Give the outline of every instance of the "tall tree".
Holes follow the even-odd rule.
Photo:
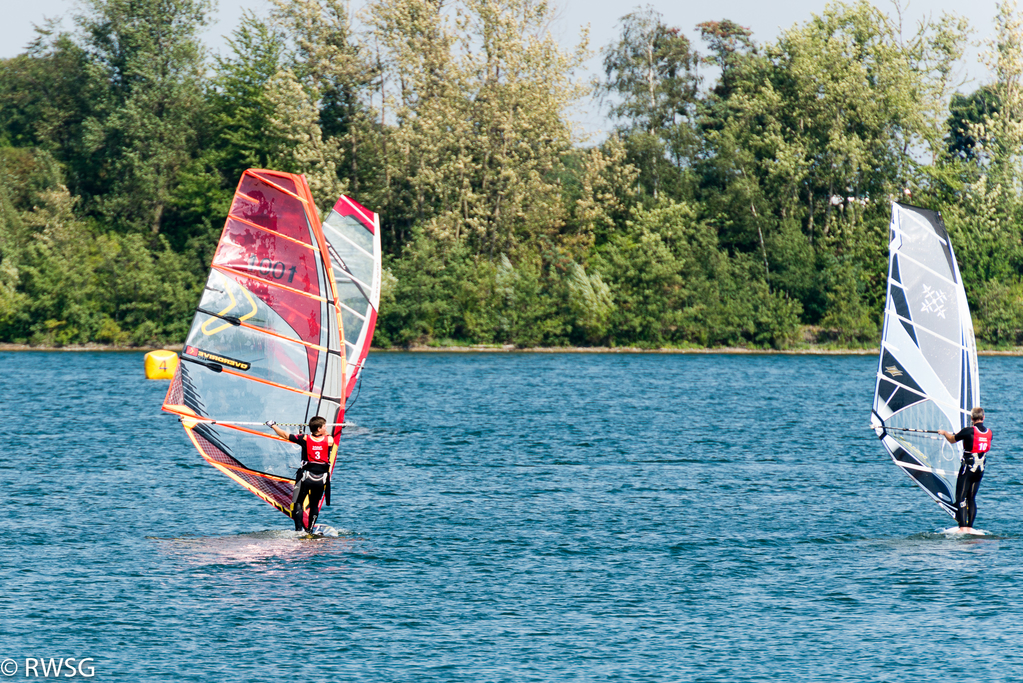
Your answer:
[[[585,38],[573,53],[564,52],[550,31],[554,8],[549,3],[526,0],[462,0],[446,14],[435,0],[382,0],[369,7],[378,42],[385,48],[389,88],[387,102],[396,124],[388,141],[388,177],[402,180],[391,183],[392,205],[404,207],[412,221],[428,224],[434,235],[454,240],[469,239],[475,251],[494,257],[559,229],[564,211],[557,174],[573,139],[567,108],[585,92],[573,73],[586,55]]]
[[[218,151],[221,157],[217,163],[232,188],[245,169],[252,167],[266,168],[275,149],[280,144],[271,133],[270,119],[273,115],[273,107],[268,98],[267,86],[282,68],[286,46],[283,34],[250,12],[245,11],[239,25],[227,39],[232,54],[225,57],[218,56],[214,58],[215,69],[210,96]]]
[[[679,170],[691,159],[695,146],[695,136],[692,129],[693,110],[699,81],[697,73],[698,56],[687,39],[678,28],[666,26],[660,13],[650,8],[623,16],[621,39],[603,50],[603,64],[606,80],[601,86],[601,92],[612,117],[620,121],[619,131],[630,148],[630,161],[641,170],[640,180],[648,189],[653,199],[657,200],[663,181],[665,157],[670,156]]]
[[[108,84],[108,92],[95,115],[86,121],[84,137],[89,148],[101,154],[101,163],[95,171],[103,183],[102,192],[92,199],[93,207],[111,226],[124,230],[146,231],[154,235],[160,233],[162,220],[177,177],[196,152],[196,131],[205,119],[203,91],[204,53],[198,34],[206,24],[211,0],[86,0],[85,13],[77,17],[85,50]]]
[[[325,165],[333,165],[338,179],[331,190],[342,187],[352,194],[360,195],[365,189],[363,185],[368,170],[373,168],[362,163],[369,155],[363,146],[372,144],[374,133],[373,118],[368,108],[368,101],[377,76],[376,68],[367,48],[358,40],[353,30],[350,3],[345,0],[274,0],[273,19],[288,39],[292,50],[288,67],[295,82],[301,85],[301,93],[283,81],[278,95],[292,99],[291,103],[277,102],[283,108],[276,120],[282,121],[287,110],[302,109],[304,118],[315,110],[316,117],[307,124],[299,137],[313,136],[312,124],[319,129],[321,153],[313,153],[311,137],[304,150],[297,154],[308,159],[312,153],[321,169],[313,174],[324,179],[319,182],[327,184]],[[283,130],[287,138],[295,140],[296,130]],[[294,99],[303,93],[305,102],[301,103]],[[300,166],[304,163],[296,157],[293,161]]]

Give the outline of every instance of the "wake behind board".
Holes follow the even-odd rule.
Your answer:
[[[955,536],[986,536],[990,535],[990,532],[973,528],[965,529],[961,529],[957,526],[953,527],[950,527],[941,531],[942,535]]]

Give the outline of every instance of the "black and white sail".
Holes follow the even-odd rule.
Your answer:
[[[894,461],[948,513],[955,516],[954,504],[961,449],[933,432],[941,428],[955,433],[970,423],[970,410],[980,402],[975,338],[966,296],[949,237],[939,213],[894,202],[891,216],[887,297],[872,413],[872,426]]]

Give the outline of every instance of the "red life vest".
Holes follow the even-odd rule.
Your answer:
[[[328,442],[329,439],[326,435],[322,440],[318,441],[314,440],[311,436],[307,435],[305,443],[306,447],[306,453],[308,462],[329,464],[329,460],[330,446]]]
[[[971,453],[983,455],[989,451],[991,446],[992,432],[989,428],[985,432],[981,432],[977,427],[973,427],[973,437]]]

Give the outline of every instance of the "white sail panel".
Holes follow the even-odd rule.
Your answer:
[[[341,196],[323,223],[323,232],[328,244],[343,322],[347,360],[346,397],[354,390],[372,341],[379,303],[382,269],[382,255],[379,216],[363,207],[349,197]]]

